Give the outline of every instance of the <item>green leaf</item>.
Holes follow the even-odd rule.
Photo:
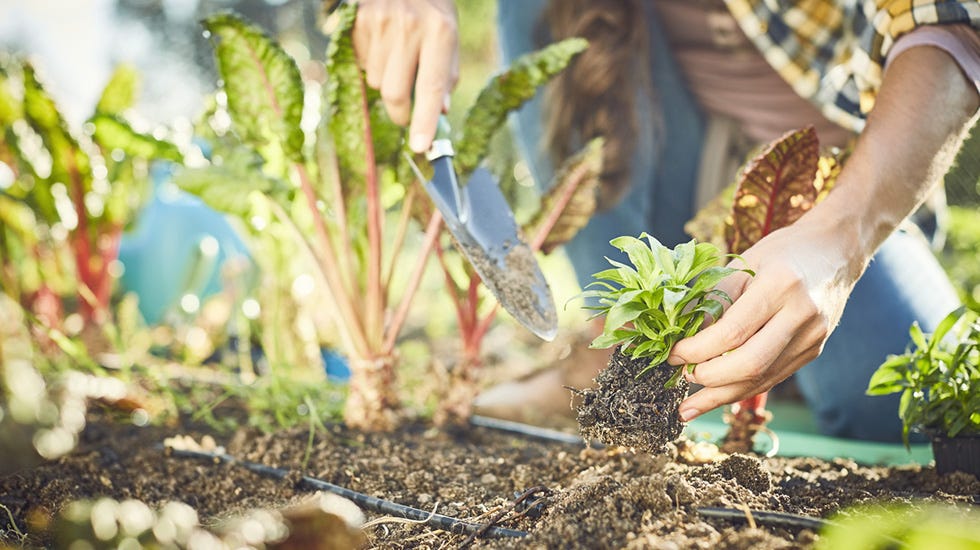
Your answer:
[[[279,150],[289,161],[300,162],[303,158],[304,135],[300,125],[304,101],[303,83],[296,63],[283,49],[256,27],[228,12],[207,17],[203,23],[214,43],[218,68],[227,98],[228,110],[236,130],[245,142],[261,151],[267,160],[276,156],[274,151]]]
[[[938,325],[933,333],[931,341],[929,343],[928,349],[929,351],[933,350],[938,342],[943,340],[948,332],[952,329],[959,320],[967,311],[967,306],[960,306],[960,307],[948,314]]]
[[[74,187],[79,186],[82,193],[87,192],[90,188],[92,178],[90,157],[80,148],[76,139],[69,131],[66,123],[52,98],[48,95],[31,65],[24,64],[24,110],[26,118],[32,127],[41,137],[51,157],[51,169],[50,182],[62,182],[69,187],[70,193],[75,193]]]
[[[326,56],[327,81],[324,90],[326,114],[321,124],[325,124],[331,144],[335,151],[343,185],[349,200],[362,190],[366,180],[371,119],[366,85],[355,55],[351,33],[353,28],[357,9],[356,4],[344,4],[335,12],[338,19],[337,26],[331,34]]]
[[[898,366],[886,368],[884,364],[873,373],[869,381],[868,387],[866,391],[866,395],[884,395],[894,393],[902,390],[906,386],[902,383],[906,380],[904,373]],[[905,366],[903,362],[901,366]]]
[[[588,42],[580,38],[570,38],[518,58],[507,70],[493,78],[480,93],[466,115],[461,136],[454,140],[456,148],[455,166],[461,182],[465,182],[487,153],[491,139],[504,122],[507,115],[535,95],[537,89],[563,70],[573,58],[587,47]]]
[[[542,198],[541,205],[535,216],[523,227],[524,234],[534,238],[543,230],[546,235],[539,249],[546,254],[571,240],[589,221],[595,212],[597,205],[597,193],[602,166],[602,139],[598,138],[589,143],[583,150],[563,163],[551,185]]]
[[[139,75],[134,66],[123,64],[117,67],[103,91],[96,108],[96,114],[119,115],[134,105],[138,94],[140,79]]]
[[[641,290],[635,290],[624,293],[619,299],[615,305],[613,305],[607,313],[604,328],[604,332],[611,332],[634,320],[643,313],[646,308],[644,304],[635,302],[634,299]]]
[[[0,127],[7,129],[17,121],[23,118],[23,111],[21,102],[16,99],[10,87],[9,80],[4,72],[0,72]]]
[[[812,125],[786,134],[771,144],[746,167],[738,184],[732,208],[731,224],[726,226],[726,238],[729,252],[740,254],[773,231],[791,224],[811,208],[816,201],[819,190],[814,184],[819,162],[819,145],[815,130]]]
[[[122,150],[127,156],[153,160],[168,160],[179,163],[183,161],[183,156],[175,145],[169,142],[157,139],[150,135],[136,132],[127,122],[114,115],[100,114],[92,118],[90,122],[95,126],[93,138],[105,151]]]
[[[610,242],[613,246],[627,254],[630,261],[636,268],[637,275],[640,281],[651,281],[655,276],[657,271],[657,265],[654,259],[653,253],[649,247],[642,241],[632,236],[622,236],[614,239]]]
[[[252,210],[252,204],[249,196],[253,191],[268,196],[277,203],[284,204],[288,201],[289,188],[282,182],[264,175],[259,166],[260,160],[250,153],[239,150],[220,164],[204,168],[182,169],[175,174],[173,182],[183,190],[197,196],[206,204],[217,211],[236,216],[247,220]]]
[[[910,326],[909,333],[911,338],[916,347],[922,350],[926,350],[932,348],[928,344],[927,340],[917,321],[916,321]]]

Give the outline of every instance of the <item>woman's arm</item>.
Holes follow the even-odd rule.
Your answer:
[[[851,156],[828,197],[796,223],[767,236],[743,254],[746,263],[758,273],[753,279],[739,273],[718,285],[736,301],[719,321],[675,346],[670,360],[671,364],[694,363],[698,365],[688,379],[706,387],[681,403],[681,416],[687,421],[708,410],[766,391],[818,356],[841,316],[847,298],[878,247],[920,203],[948,169],[967,125],[980,106],[980,95],[950,55],[934,47],[915,47],[896,57],[887,68],[875,106]]]

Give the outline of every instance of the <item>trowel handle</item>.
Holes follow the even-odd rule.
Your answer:
[[[454,151],[451,140],[451,128],[445,115],[440,115],[438,121],[436,133],[432,144],[430,148],[426,153],[426,158],[431,161],[440,158],[448,156],[450,157],[454,156]]]

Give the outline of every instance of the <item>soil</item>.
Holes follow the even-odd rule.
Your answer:
[[[595,440],[607,445],[617,445],[657,454],[665,451],[668,444],[674,442],[681,435],[684,425],[678,417],[678,406],[687,395],[688,383],[683,377],[671,388],[663,387],[676,370],[663,364],[637,377],[639,373],[649,366],[649,359],[633,359],[623,354],[617,349],[611,357],[608,366],[597,375],[595,388],[581,391],[582,402],[577,409],[577,418],[583,437],[588,440]]]
[[[255,507],[282,507],[310,493],[297,483],[300,473],[398,503],[483,524],[505,512],[497,526],[529,532],[525,539],[478,539],[475,548],[550,547],[613,548],[641,547],[680,548],[778,548],[811,546],[819,536],[811,529],[788,526],[747,526],[745,522],[708,518],[696,510],[704,506],[776,511],[824,517],[857,502],[904,502],[919,499],[974,505],[980,503],[980,480],[964,474],[938,475],[932,467],[866,468],[848,460],[823,461],[810,458],[760,458],[736,454],[714,464],[687,464],[675,453],[652,455],[613,448],[597,450],[472,427],[455,431],[437,430],[420,423],[387,435],[358,433],[336,425],[317,432],[310,446],[304,429],[265,434],[244,430],[217,439],[233,457],[293,471],[284,482],[267,478],[234,465],[169,455],[159,447],[165,437],[179,433],[201,438],[206,430],[186,428],[138,427],[96,418],[84,429],[78,451],[59,460],[0,479],[0,501],[16,522],[16,530],[31,533],[23,544],[46,547],[52,540],[39,529],[70,500],[108,496],[118,499],[137,498],[156,508],[169,500],[181,500],[196,509],[204,525],[211,525]],[[423,526],[384,520],[367,529],[370,548],[458,548],[467,537]],[[515,495],[534,487],[543,488],[511,513]],[[14,533],[6,513],[0,513],[0,533]]]

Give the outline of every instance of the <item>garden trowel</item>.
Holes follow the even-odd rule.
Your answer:
[[[453,163],[454,151],[449,136],[448,124],[443,117],[435,140],[426,155],[434,170],[432,179],[425,183],[425,188],[443,217],[446,225],[456,242],[457,249],[464,255],[504,309],[525,327],[546,341],[551,341],[557,333],[557,315],[552,295],[531,248],[520,239],[513,214],[491,173],[482,167],[475,170],[463,187],[459,184]]]

